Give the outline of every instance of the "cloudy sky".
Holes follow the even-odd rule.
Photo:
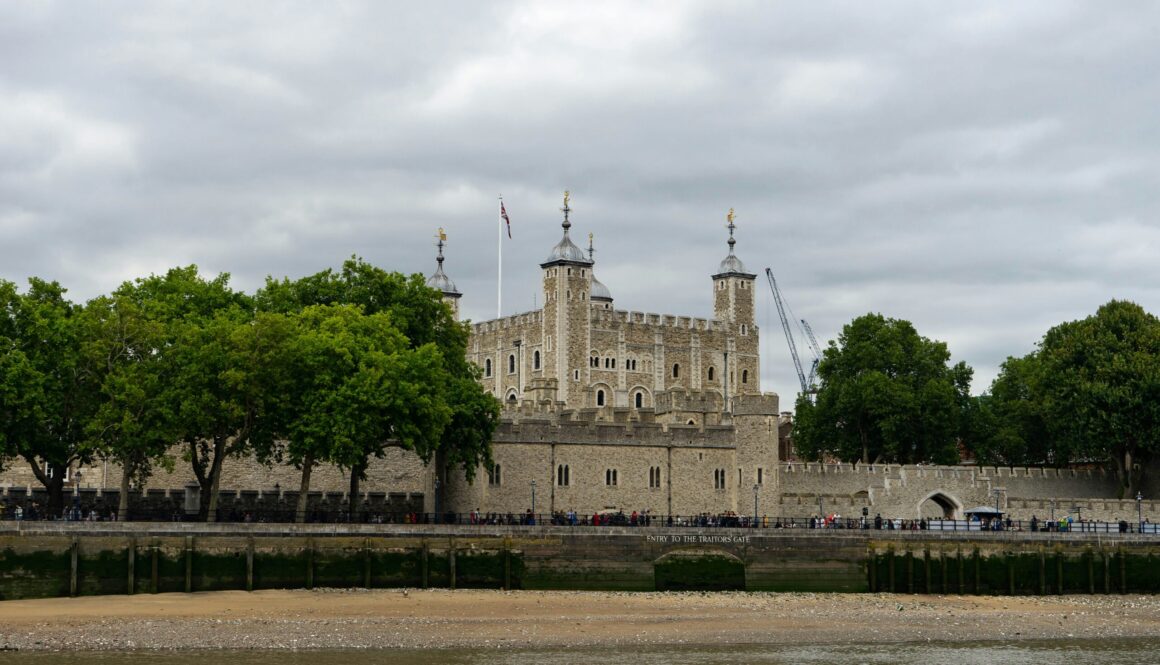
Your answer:
[[[112,2],[0,2],[0,277],[23,284],[32,275],[61,281],[79,302],[115,288],[121,281],[193,262],[210,274],[230,272],[236,287],[253,292],[267,275],[298,277],[335,265],[355,253],[387,269],[429,273],[434,267],[433,235],[440,226],[449,234],[446,269],[461,290],[464,316],[479,321],[496,315],[497,196],[504,195],[514,238],[504,241],[503,312],[532,310],[538,297],[539,264],[559,237],[561,192],[571,189],[575,239],[595,233],[597,273],[622,309],[700,316],[711,315],[711,274],[726,253],[725,213],[737,209],[737,253],[752,273],[772,267],[788,303],[826,342],[854,317],[871,311],[908,320],[976,369],[975,390],[986,390],[1005,356],[1027,354],[1051,325],[1089,315],[1110,298],[1131,299],[1160,314],[1160,4],[1142,2],[677,2]],[[763,330],[763,386],[790,404],[799,387],[763,280],[757,321]]]

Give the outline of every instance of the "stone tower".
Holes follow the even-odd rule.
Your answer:
[[[457,289],[453,281],[444,273],[443,266],[444,259],[443,250],[447,237],[443,228],[439,228],[437,238],[437,268],[435,272],[426,282],[429,287],[440,290],[443,295],[443,300],[451,308],[454,319],[459,320],[459,300],[462,295]]]
[[[727,216],[729,234],[727,255],[712,278],[714,295],[714,318],[728,328],[727,346],[722,351],[722,361],[726,369],[724,387],[726,398],[726,410],[730,410],[729,402],[734,394],[759,392],[759,366],[754,293],[756,275],[748,272],[739,258],[735,255],[734,212],[731,208]]]
[[[570,194],[565,191],[562,223],[563,237],[552,249],[547,259],[541,264],[544,296],[543,315],[543,344],[545,364],[545,376],[558,376],[557,399],[566,403],[574,403],[583,396],[583,386],[587,385],[587,353],[590,343],[589,294],[591,290],[591,262],[570,238]]]

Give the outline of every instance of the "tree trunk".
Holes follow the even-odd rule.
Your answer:
[[[204,477],[199,479],[202,494],[200,499],[199,514],[201,520],[207,522],[216,522],[219,490],[221,471],[225,455],[226,438],[219,436],[214,438],[209,471]]]
[[[131,479],[131,466],[128,462],[124,462],[121,475],[119,499],[117,518],[120,522],[127,521],[128,517],[130,481]]]
[[[367,462],[365,460],[351,468],[350,482],[348,496],[348,521],[352,523],[356,521],[357,509],[357,501],[360,491],[360,484],[367,467]]]
[[[311,454],[307,454],[303,460],[300,488],[297,502],[295,518],[295,523],[304,523],[306,516],[307,502],[314,459]]]

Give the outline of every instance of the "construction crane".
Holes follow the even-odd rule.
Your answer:
[[[784,331],[801,388],[802,393],[809,396],[816,394],[816,389],[813,384],[820,356],[820,350],[809,326],[802,319],[801,322],[808,332],[809,346],[814,356],[811,366],[808,380],[804,370],[798,352],[789,318],[786,312],[787,306],[781,294],[771,269],[767,267],[765,272],[770,285],[781,323]]]
[[[812,391],[816,393],[816,389],[814,381],[822,353],[811,327],[805,319],[801,319],[800,322],[807,336],[809,346],[814,356],[808,377],[807,382]]]

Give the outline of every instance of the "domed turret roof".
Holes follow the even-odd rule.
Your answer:
[[[565,229],[565,236],[552,249],[550,254],[544,263],[550,263],[560,261],[566,261],[584,263],[589,263],[588,259],[584,256],[584,252],[571,241]]]
[[[444,273],[443,268],[444,257],[443,254],[443,248],[446,241],[446,235],[441,227],[438,233],[438,239],[437,270],[426,281],[427,286],[440,290],[446,296],[458,297],[461,295],[458,291],[453,281]]]
[[[728,246],[728,255],[721,261],[718,271],[713,277],[729,275],[743,275],[749,277],[756,277],[747,271],[743,263],[734,253],[734,248],[736,241],[733,236],[736,226],[734,223],[734,212],[731,207],[727,216],[729,233]]]
[[[613,299],[609,289],[602,283],[593,276],[591,281],[590,300],[595,301],[604,301],[611,302]]]
[[[583,251],[572,242],[569,236],[569,231],[571,224],[569,220],[570,208],[569,204],[570,193],[566,191],[564,197],[564,205],[561,211],[565,214],[562,225],[563,231],[563,237],[553,248],[546,260],[540,266],[545,267],[555,263],[564,262],[583,264],[592,264],[591,260],[585,257]]]

